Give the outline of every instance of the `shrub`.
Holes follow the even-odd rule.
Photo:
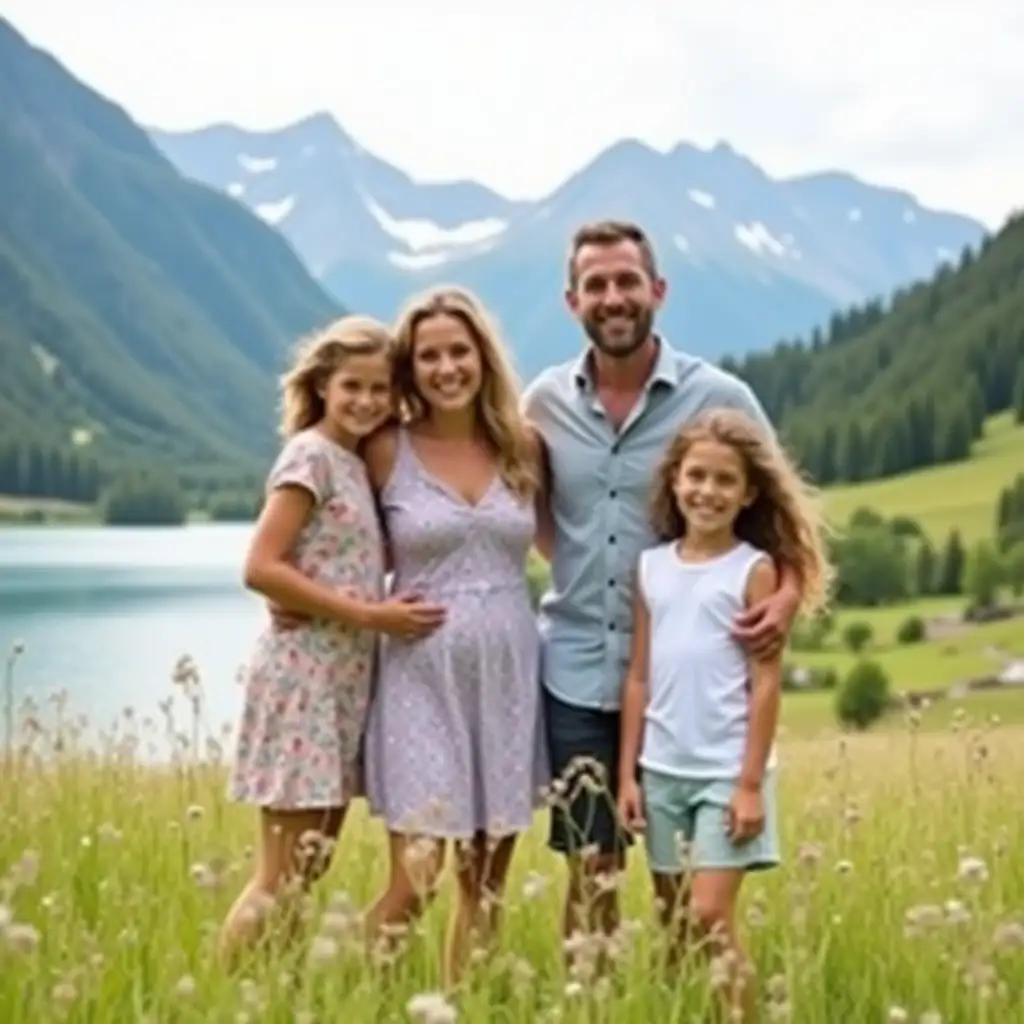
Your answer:
[[[873,630],[870,624],[864,621],[858,620],[848,624],[843,631],[843,643],[854,654],[860,653],[873,637]]]
[[[888,705],[890,690],[890,678],[877,662],[860,659],[843,680],[836,697],[836,715],[841,724],[864,730],[883,715]]]
[[[923,620],[918,616],[910,616],[901,623],[897,631],[896,638],[898,643],[906,645],[920,643],[925,639],[926,631]]]

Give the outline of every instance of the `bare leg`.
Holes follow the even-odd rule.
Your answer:
[[[374,903],[366,916],[366,936],[372,950],[382,946],[386,954],[393,949],[394,943],[425,910],[434,897],[444,858],[445,842],[429,838],[410,836],[391,832],[388,839],[390,866],[389,879],[385,890]]]
[[[284,811],[260,810],[260,845],[253,874],[229,911],[222,926],[219,941],[220,956],[228,967],[233,967],[242,953],[253,949],[265,936],[271,911],[284,911],[287,918],[285,940],[294,939],[298,923],[294,915],[295,902],[327,871],[347,808],[331,808],[322,810]]]
[[[690,918],[706,948],[708,955],[714,958],[716,968],[713,981],[720,997],[726,1020],[752,1024],[756,1013],[756,993],[752,967],[739,943],[735,927],[735,908],[745,872],[735,869],[696,870],[693,877],[690,910]]]
[[[501,901],[517,837],[513,836],[491,840],[479,833],[473,840],[457,844],[455,850],[458,891],[457,902],[451,918],[445,953],[444,982],[448,988],[457,984],[472,946],[478,942],[485,948],[492,941],[500,925]]]

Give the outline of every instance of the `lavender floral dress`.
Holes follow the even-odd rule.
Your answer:
[[[475,506],[426,471],[402,430],[393,474],[381,494],[383,517],[390,543],[397,592],[413,592],[447,606],[447,620],[432,636],[411,642],[391,637],[382,638],[379,672],[366,735],[366,789],[371,808],[393,832],[466,839],[480,832],[503,837],[529,828],[541,787],[549,781],[543,736],[538,671],[538,629],[529,598],[525,568],[535,529],[533,503],[520,504],[499,477]]]
[[[317,620],[293,629],[279,630],[270,624],[258,639],[244,678],[245,696],[229,790],[232,799],[279,810],[317,809],[343,806],[357,791],[359,757],[374,664],[376,634],[331,622]],[[375,505],[362,460],[312,428],[289,439],[268,477],[267,491],[289,484],[307,488],[315,498],[314,514],[300,535],[292,561],[306,575],[335,588],[352,589],[365,600],[380,600],[383,577],[383,550]]]

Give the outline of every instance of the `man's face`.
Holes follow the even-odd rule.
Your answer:
[[[576,282],[566,293],[567,303],[596,348],[610,357],[622,359],[629,357],[640,348],[651,334],[655,315],[664,297],[666,286],[663,279],[653,277],[645,265],[640,247],[629,239],[606,245],[587,244],[578,251],[575,258]]]

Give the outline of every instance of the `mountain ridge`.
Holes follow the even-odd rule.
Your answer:
[[[185,133],[149,129],[154,142],[183,173],[235,197],[287,236],[317,279],[342,302],[388,318],[410,291],[454,280],[479,292],[512,342],[521,374],[528,377],[579,349],[578,331],[561,304],[565,251],[573,230],[583,221],[608,216],[636,220],[649,229],[672,291],[663,316],[665,331],[699,355],[714,358],[761,348],[825,320],[832,312],[925,277],[988,235],[984,224],[959,214],[925,207],[906,189],[873,185],[848,172],[829,168],[776,179],[724,140],[705,150],[684,140],[663,151],[633,137],[612,143],[538,200],[514,200],[472,180],[420,182],[365,148],[327,112],[317,111],[284,127],[253,132],[223,122]]]
[[[288,347],[298,336],[338,314],[341,305],[312,279],[289,242],[241,205],[181,175],[122,108],[106,99],[0,18],[0,161],[8,172],[8,186],[0,195],[0,410],[0,449],[22,453],[0,464],[20,467],[22,493],[30,450],[61,460],[113,465],[131,461],[195,475],[260,466],[274,445],[275,376],[283,369]],[[0,490],[18,494],[19,489],[0,482]]]

